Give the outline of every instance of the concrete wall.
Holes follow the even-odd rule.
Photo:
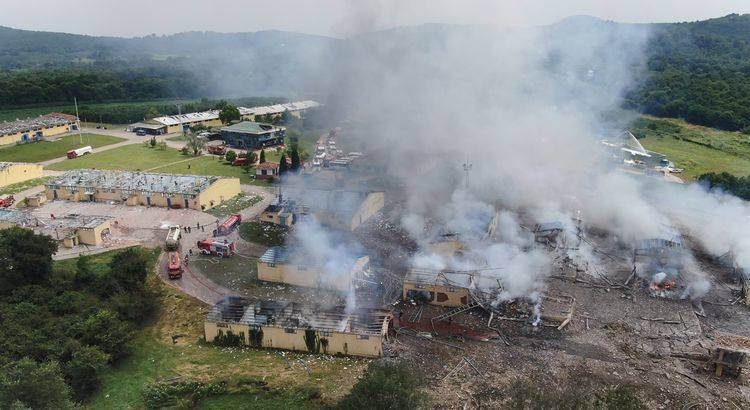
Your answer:
[[[105,221],[100,225],[94,228],[82,228],[77,230],[77,232],[80,243],[93,246],[101,246],[103,243],[103,234],[109,232],[111,228],[110,221]]]
[[[189,126],[191,127],[199,125],[203,125],[207,127],[218,127],[223,125],[219,119],[213,119],[215,120],[200,121],[188,122],[184,122],[181,124],[172,125],[166,126],[166,133],[182,133],[182,126]]]
[[[319,353],[330,354],[339,354],[369,357],[379,357],[383,355],[382,344],[384,336],[375,335],[363,336],[350,333],[338,332],[329,332],[315,331],[316,340],[327,340],[327,347],[324,347],[324,343],[320,343]],[[260,347],[300,351],[309,351],[305,342],[305,329],[290,329],[268,326],[261,326],[263,335]],[[204,328],[206,341],[212,342],[220,330],[225,334],[229,331],[235,334],[243,333],[245,344],[250,346],[250,329],[248,325],[232,323],[216,323],[205,321]]]
[[[194,207],[191,203],[191,208],[200,210],[203,209],[209,209],[220,204],[223,201],[231,199],[241,193],[240,184],[240,180],[237,178],[224,178],[218,180],[207,189],[199,195],[198,200],[197,207]]]
[[[357,261],[349,276],[338,278],[334,278],[326,277],[326,273],[317,267],[305,267],[289,263],[279,264],[271,264],[258,261],[258,279],[265,281],[289,284],[291,285],[318,288],[331,289],[342,292],[349,292],[352,277],[369,262],[369,257],[364,257]]]
[[[351,230],[355,229],[370,218],[382,210],[384,206],[384,192],[375,192],[369,194],[352,217],[351,222]]]
[[[43,175],[43,167],[40,165],[29,163],[19,163],[8,166],[7,168],[0,170],[0,186],[4,186],[13,184],[36,178],[41,178]]]
[[[452,307],[464,306],[468,304],[470,300],[469,292],[466,288],[429,284],[418,284],[405,281],[403,285],[403,300],[408,300],[409,291],[422,292],[428,292],[432,300],[428,302],[434,305]]]
[[[37,131],[42,131],[42,135],[45,137],[53,136],[68,132],[71,130],[71,124],[67,124],[69,125],[64,125],[46,128],[39,130],[32,130],[25,132],[19,132],[19,133],[0,136],[0,145],[14,144],[23,140],[23,135],[26,134],[31,138],[32,138],[36,135]]]

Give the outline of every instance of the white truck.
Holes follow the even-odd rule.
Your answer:
[[[181,236],[181,230],[179,225],[173,225],[169,227],[168,232],[166,237],[165,246],[168,251],[175,251],[179,249],[180,242]]]
[[[72,159],[81,156],[85,155],[90,154],[94,151],[93,150],[91,146],[86,146],[84,147],[72,150],[67,152],[67,158]]]

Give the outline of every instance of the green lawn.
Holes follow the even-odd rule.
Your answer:
[[[250,184],[264,186],[271,185],[267,182],[262,180],[256,180],[251,176],[254,176],[254,167],[248,173],[244,167],[233,166],[217,156],[200,156],[188,162],[168,165],[154,169],[153,172],[183,174],[212,175],[239,178],[242,184]],[[190,167],[188,170],[188,163]]]
[[[68,151],[89,145],[95,148],[112,144],[124,141],[124,139],[116,137],[93,134],[82,134],[83,144],[79,135],[71,135],[63,137],[53,141],[48,141],[19,145],[13,145],[0,148],[0,161],[25,162],[39,162],[65,156]]]
[[[286,237],[289,231],[289,228],[283,226],[265,222],[249,221],[241,224],[239,230],[240,235],[245,241],[261,244],[267,246],[281,246],[285,243]]]
[[[223,217],[237,213],[258,203],[262,200],[261,196],[240,194],[229,200],[225,201],[219,205],[206,211],[208,213],[219,217]]]
[[[665,154],[674,163],[676,167],[685,169],[684,179],[693,180],[703,173],[724,171],[739,176],[750,175],[750,136],[737,132],[729,132],[688,124],[683,121],[674,119],[658,119],[651,117],[643,117],[635,123],[633,132],[646,149]]]
[[[147,147],[142,144],[133,144],[123,146],[110,150],[92,154],[77,158],[53,164],[46,168],[53,170],[65,170],[89,168],[104,169],[133,170],[145,170],[161,166],[178,161],[189,160],[192,158],[182,155],[179,151],[169,148],[165,150]]]
[[[48,181],[55,178],[54,176],[46,176],[48,177],[43,177],[29,180],[5,186],[0,188],[0,195],[8,195],[17,193],[36,186],[44,184]]]

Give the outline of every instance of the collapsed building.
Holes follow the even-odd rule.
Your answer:
[[[338,354],[369,357],[379,357],[383,355],[383,343],[387,337],[388,328],[391,317],[390,312],[380,309],[357,309],[350,311],[343,307],[325,308],[292,302],[272,301],[256,301],[235,297],[228,297],[212,307],[205,319],[204,328],[206,342],[218,342],[229,335],[240,338],[242,344],[254,347],[270,348],[328,354]]]
[[[284,188],[284,196],[288,201],[280,200],[277,207],[270,207],[265,210],[261,220],[289,226],[289,216],[294,222],[303,214],[312,214],[323,224],[335,229],[348,230],[354,230],[374,216],[383,209],[385,202],[384,191],[333,190],[292,188]],[[283,219],[284,223],[280,223]]]
[[[662,296],[673,296],[681,285],[680,278],[682,272],[685,267],[684,262],[686,254],[682,237],[678,232],[670,237],[666,238],[650,238],[641,240],[636,243],[633,250],[633,274],[647,280],[652,294]]]
[[[41,165],[30,163],[6,162],[0,162],[0,187],[17,183],[32,179],[43,177],[43,168]]]
[[[0,123],[0,145],[4,145],[37,141],[43,138],[58,135],[79,129],[77,123],[78,119],[76,116],[59,113],[50,113],[39,117]]]
[[[31,229],[36,233],[48,236],[58,241],[66,248],[72,248],[79,245],[96,246],[102,246],[106,238],[111,232],[111,218],[102,216],[88,216],[71,214],[63,217],[37,218],[21,211],[0,209],[0,229],[5,229],[14,226]]]
[[[358,257],[348,272],[338,276],[334,273],[329,271],[323,266],[312,266],[304,265],[302,261],[306,261],[311,259],[297,253],[297,249],[291,249],[280,247],[271,247],[258,261],[258,279],[265,281],[315,288],[335,290],[341,292],[349,292],[355,279],[363,275],[370,269],[369,256]]]
[[[240,183],[238,178],[223,178],[212,176],[165,174],[125,171],[88,170],[71,170],[44,185],[47,198],[57,200],[123,203],[127,205],[139,205],[206,210],[214,207],[240,193]]]

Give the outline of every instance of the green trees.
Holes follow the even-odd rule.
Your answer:
[[[52,254],[57,251],[57,243],[51,238],[47,236],[35,235],[32,231],[17,227],[0,230],[0,294],[5,294],[20,286],[45,283],[52,271]]]
[[[187,148],[189,152],[191,152],[193,156],[198,156],[206,146],[206,141],[195,133],[191,133],[186,136],[186,143],[185,148]]]
[[[263,163],[266,162],[265,152],[264,148],[263,150],[262,148],[260,152],[259,163]]]
[[[288,170],[288,166],[286,157],[284,153],[282,153],[279,160],[279,175],[281,175],[285,174]]]
[[[297,172],[300,168],[301,164],[300,157],[298,149],[298,144],[294,141],[291,146],[291,151],[290,155],[291,161],[291,165],[290,169],[295,172]]]
[[[750,176],[742,177],[735,176],[726,172],[720,173],[706,173],[699,176],[698,181],[706,185],[710,189],[721,189],[721,190],[734,195],[745,200],[750,200]]]
[[[74,407],[70,397],[70,389],[66,383],[58,363],[54,362],[38,363],[28,358],[22,359],[5,363],[0,369],[0,408],[62,409],[70,409]]]
[[[369,364],[367,372],[355,385],[351,391],[335,408],[343,410],[376,409],[415,409],[426,403],[426,395],[419,390],[421,383],[420,379],[402,364],[383,363],[374,361]]]
[[[239,109],[234,105],[223,102],[223,103],[220,109],[219,118],[223,124],[227,124],[233,121],[238,121],[241,119],[241,115]]]
[[[71,387],[76,398],[80,400],[84,399],[94,392],[99,386],[101,374],[108,366],[110,356],[96,346],[82,346],[72,354],[72,359],[65,366],[64,373]]]
[[[232,163],[236,160],[237,156],[237,154],[233,151],[229,150],[225,155],[225,160],[230,163]]]

